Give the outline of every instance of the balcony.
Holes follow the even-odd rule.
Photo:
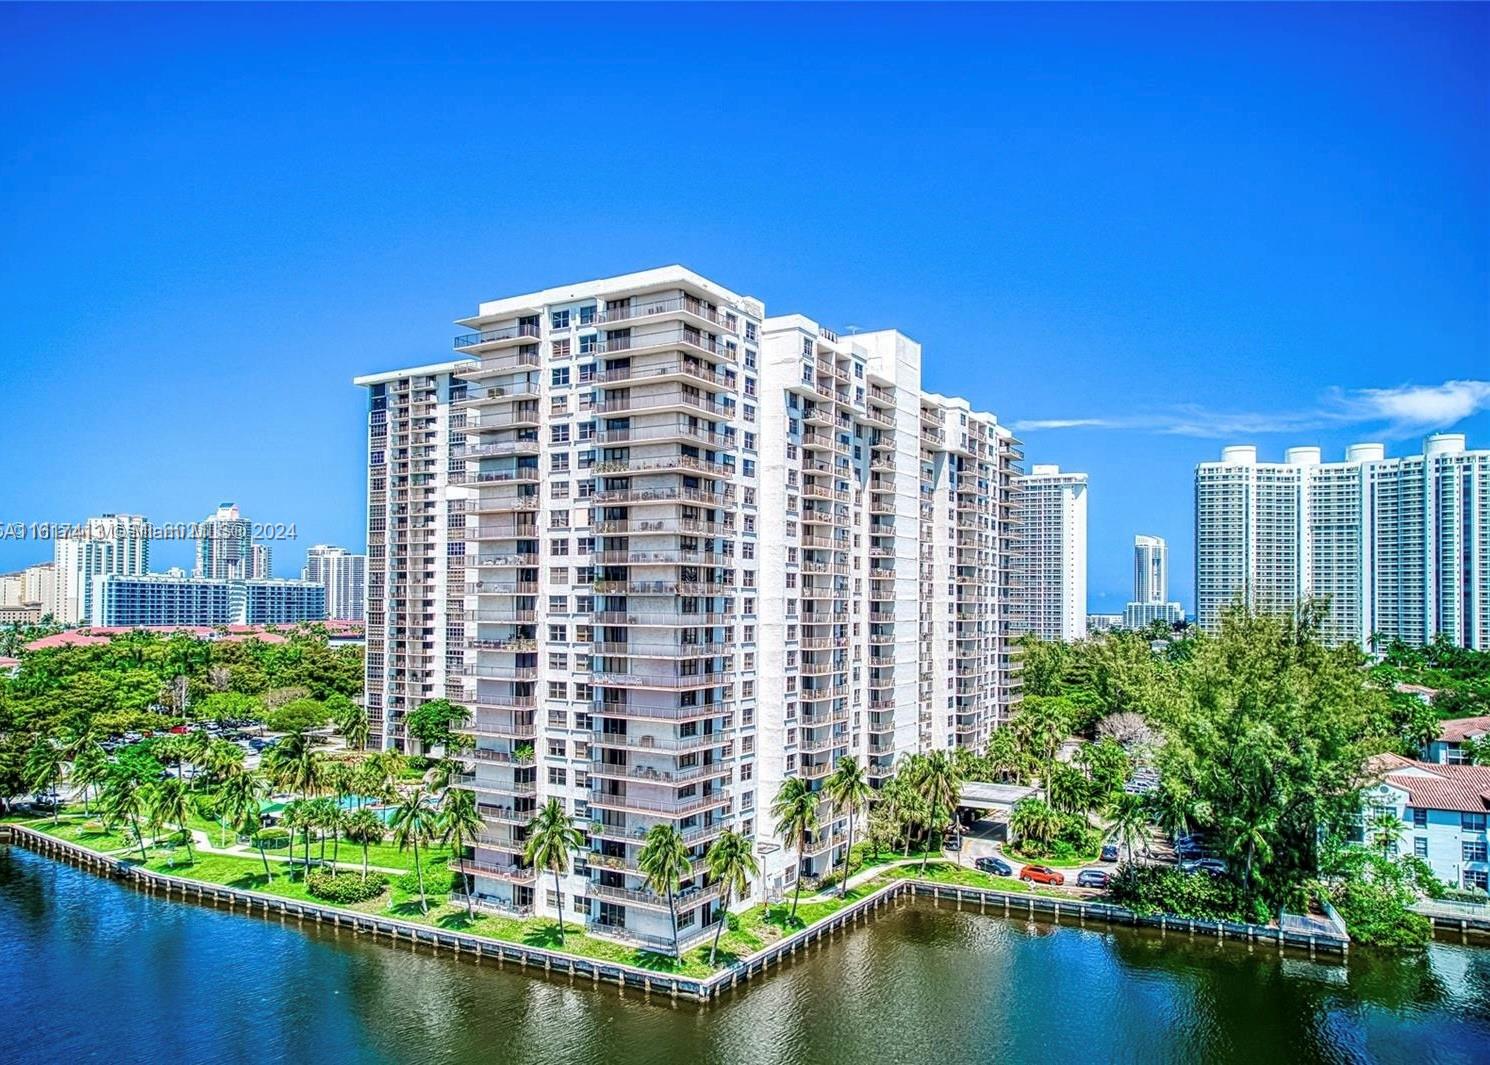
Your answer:
[[[631,736],[627,734],[596,730],[590,742],[592,746],[644,751],[657,751],[673,753],[694,751],[729,745],[733,742],[729,734],[721,731],[689,736],[672,736],[656,737],[648,735]]]
[[[614,395],[608,392],[605,398],[594,405],[594,412],[613,416],[631,412],[673,409],[697,410],[712,418],[727,420],[734,417],[736,409],[733,404],[719,403],[700,393],[678,389],[639,395]]]
[[[733,327],[721,312],[691,297],[676,297],[664,299],[652,299],[637,296],[633,305],[607,308],[596,316],[595,323],[602,326],[612,327],[618,323],[678,316],[689,316],[733,333]]]
[[[637,720],[654,720],[676,722],[698,721],[706,719],[731,715],[734,710],[733,701],[728,700],[683,706],[653,706],[624,703],[596,702],[592,711],[592,715]]]
[[[661,488],[613,489],[596,492],[591,498],[591,503],[599,505],[615,505],[660,502],[678,502],[691,503],[712,508],[729,507],[735,502],[733,491],[707,492],[698,489],[675,487]]]
[[[649,892],[610,886],[592,882],[589,886],[589,894],[595,897],[617,900],[653,909],[668,910],[670,904],[667,896]],[[682,910],[718,897],[721,893],[719,884],[706,887],[685,887],[674,895],[672,904]],[[668,941],[669,950],[672,944]]]
[[[531,884],[535,882],[538,872],[530,867],[526,868],[513,865],[499,865],[470,860],[460,863],[452,860],[448,866],[451,871],[464,872],[479,877],[517,884]]]
[[[730,353],[726,345],[710,335],[686,328],[676,328],[651,333],[626,336],[610,336],[593,347],[593,354],[609,356],[622,351],[635,355],[645,352],[681,349],[696,351],[718,358],[730,358]]]
[[[682,360],[657,364],[608,368],[595,374],[594,383],[608,387],[627,382],[652,382],[682,380],[696,380],[715,388],[733,390],[737,382],[729,375],[718,372],[698,361]]]
[[[650,767],[613,764],[601,761],[592,762],[589,773],[592,778],[618,779],[632,782],[660,784],[674,786],[702,780],[723,778],[732,775],[732,765],[722,762],[675,770],[658,770]]]
[[[642,813],[661,814],[673,819],[717,808],[728,808],[732,802],[731,797],[722,790],[707,795],[665,798],[658,798],[647,796],[609,794],[592,788],[588,800],[591,807]]]
[[[659,690],[692,690],[731,685],[735,677],[733,672],[702,673],[698,674],[609,672],[603,669],[592,670],[591,683],[596,686]]]
[[[490,350],[516,342],[536,340],[539,336],[539,328],[537,324],[529,323],[520,323],[509,326],[472,333],[457,335],[453,342],[453,349],[460,351]]]

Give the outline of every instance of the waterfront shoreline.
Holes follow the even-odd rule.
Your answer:
[[[82,867],[89,872],[128,883],[137,890],[257,916],[278,915],[323,926],[448,952],[477,961],[509,962],[548,974],[589,980],[596,986],[627,988],[709,1004],[726,992],[765,975],[810,945],[869,918],[886,905],[919,899],[953,902],[991,917],[1020,917],[1060,925],[1074,918],[1078,926],[1126,927],[1253,946],[1272,943],[1279,952],[1307,953],[1310,958],[1344,963],[1349,954],[1347,937],[1287,932],[1276,928],[1157,915],[1147,917],[1110,904],[1025,895],[905,877],[897,878],[830,915],[705,978],[678,975],[376,915],[152,871],[118,858],[14,822],[0,826],[0,844],[9,842],[42,855]]]

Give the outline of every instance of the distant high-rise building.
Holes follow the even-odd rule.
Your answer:
[[[1167,601],[1167,545],[1165,540],[1156,536],[1137,535],[1134,541],[1134,585],[1133,600],[1127,604],[1123,617],[1123,627],[1130,629],[1143,629],[1156,622],[1172,624],[1185,620],[1180,603]]]
[[[95,576],[89,623],[94,626],[125,627],[248,624],[286,624],[325,620],[325,591],[320,585],[310,581],[192,578],[152,574],[137,576],[107,574]]]
[[[1086,636],[1087,560],[1087,509],[1088,479],[1085,473],[1062,472],[1057,465],[1035,465],[1019,479],[1022,522],[1018,534],[1018,564],[1022,627],[1046,639],[1077,640]]]
[[[242,516],[236,504],[221,503],[214,514],[202,520],[198,527],[194,576],[211,579],[247,579],[254,576],[254,558],[251,522]]]
[[[352,554],[341,546],[319,544],[309,548],[302,575],[304,579],[322,584],[327,590],[327,616],[332,619],[358,621],[364,620],[365,582],[366,555]]]
[[[260,543],[253,543],[251,549],[251,568],[250,577],[254,579],[267,580],[273,578],[272,569],[272,551],[269,545]]]
[[[106,514],[89,520],[71,534],[57,537],[54,543],[53,587],[55,619],[62,624],[88,623],[92,607],[93,578],[101,574],[142,575],[149,570],[149,525],[143,516]]]
[[[1283,463],[1259,463],[1255,446],[1226,447],[1221,462],[1199,464],[1196,473],[1196,614],[1201,627],[1214,630],[1225,607],[1239,599],[1264,612],[1290,611],[1308,597],[1327,602],[1322,634],[1332,642],[1369,645],[1374,634],[1418,645],[1443,635],[1455,644],[1479,650],[1490,645],[1490,450],[1466,451],[1464,435],[1445,433],[1428,437],[1423,454],[1388,459],[1381,444],[1353,444],[1342,462],[1323,462],[1318,447],[1291,448]]]

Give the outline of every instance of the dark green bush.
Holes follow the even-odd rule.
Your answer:
[[[1271,919],[1266,907],[1258,898],[1248,899],[1238,886],[1228,879],[1212,877],[1201,873],[1186,874],[1173,867],[1124,863],[1115,873],[1109,886],[1109,895],[1118,903],[1140,914],[1163,913],[1192,918],[1266,924]]]
[[[308,874],[306,885],[308,892],[317,898],[340,904],[350,904],[366,901],[380,895],[386,890],[387,878],[381,874],[370,874],[365,881],[359,872],[332,872],[324,870],[313,870]]]

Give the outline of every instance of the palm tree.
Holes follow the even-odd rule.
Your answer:
[[[1046,787],[1049,804],[1059,811],[1070,814],[1085,814],[1089,808],[1092,788],[1089,779],[1080,771],[1068,765],[1056,764],[1051,767]]]
[[[90,740],[86,745],[76,749],[72,757],[71,779],[74,784],[82,789],[85,817],[89,815],[89,794],[90,790],[96,795],[99,788],[108,778],[113,768],[107,754],[97,740]]]
[[[582,846],[584,838],[557,798],[550,798],[529,823],[528,834],[524,849],[524,862],[532,868],[551,871],[554,878],[556,898],[558,902],[558,918],[560,942],[564,937],[563,909],[560,876],[568,869],[571,854]]]
[[[723,927],[727,921],[731,902],[734,897],[742,897],[749,891],[749,879],[759,873],[758,863],[753,853],[750,839],[728,828],[712,845],[705,856],[711,880],[722,885],[720,916],[710,951],[709,964],[714,964]]]
[[[1133,857],[1132,841],[1136,837],[1143,841],[1143,852],[1148,855],[1146,828],[1149,818],[1149,805],[1142,795],[1129,792],[1120,792],[1108,810],[1110,820],[1107,830],[1121,839],[1129,860]]]
[[[194,861],[191,843],[191,831],[187,823],[190,811],[189,790],[187,784],[180,777],[170,776],[160,781],[151,788],[147,802],[149,817],[153,825],[162,826],[176,825],[183,835],[189,863]]]
[[[99,799],[106,818],[113,822],[127,822],[133,831],[140,849],[142,862],[148,861],[148,854],[145,847],[139,821],[143,806],[140,784],[132,774],[116,771],[112,772],[104,786]]]
[[[270,771],[278,785],[305,798],[310,798],[320,794],[324,789],[325,760],[304,733],[293,733],[284,738],[274,750]]]
[[[365,749],[370,737],[370,721],[367,709],[354,701],[346,709],[341,717],[336,723],[348,747],[355,750]]]
[[[209,746],[204,757],[204,767],[208,775],[213,781],[220,783],[244,769],[245,751],[236,744],[225,740],[214,740]]]
[[[1009,820],[1009,831],[1020,841],[1028,840],[1042,846],[1049,844],[1059,832],[1061,825],[1061,816],[1045,802],[1035,798],[1027,798],[1019,801],[1012,808]]]
[[[1254,862],[1260,861],[1265,864],[1272,860],[1273,853],[1271,832],[1276,822],[1275,816],[1269,815],[1261,817],[1233,817],[1226,822],[1233,840],[1228,852],[1234,857],[1243,856],[1243,887],[1249,894],[1254,890],[1253,879]],[[1401,835],[1404,827],[1393,811],[1386,810],[1374,822],[1390,841],[1382,847],[1384,855]]]
[[[222,827],[222,846],[227,847],[226,827],[231,822],[247,832],[250,826],[257,830],[261,799],[268,791],[268,784],[261,773],[254,771],[239,771],[226,777],[218,787],[215,798],[215,805]]]
[[[638,868],[644,874],[647,885],[656,893],[666,895],[670,912],[675,956],[681,958],[678,935],[675,895],[682,879],[692,874],[692,859],[681,832],[670,823],[663,822],[655,825],[649,830],[637,859]]]
[[[60,812],[60,802],[56,787],[62,777],[63,761],[62,751],[50,737],[39,735],[27,752],[23,768],[23,777],[27,786],[36,794],[49,794],[52,801],[54,826],[58,821]]]
[[[936,849],[940,850],[940,832],[950,823],[959,802],[963,781],[954,761],[946,750],[934,750],[923,756],[916,756],[911,759],[911,783],[924,804],[924,824],[928,829],[928,844],[923,852],[921,868],[924,872],[933,839],[939,841]]]
[[[772,803],[771,814],[777,825],[777,834],[784,845],[794,847],[797,852],[796,886],[790,916],[794,920],[800,895],[805,854],[808,838],[818,827],[818,799],[806,781],[799,777],[790,777],[784,780]]]
[[[198,728],[186,734],[182,742],[182,751],[193,767],[190,779],[194,785],[199,771],[204,768],[213,741],[211,735],[204,729]]]
[[[304,873],[308,875],[310,864],[310,832],[313,825],[313,811],[308,800],[294,800],[285,805],[280,818],[280,824],[290,832],[290,858],[293,873],[294,833],[298,830],[302,831],[304,847]]]
[[[326,855],[326,841],[328,833],[338,841],[341,818],[341,810],[335,800],[324,796],[311,800],[309,807],[309,814],[312,826],[316,829],[319,843],[319,860],[324,864]],[[333,849],[332,865],[334,869],[337,852]]]
[[[1049,802],[1049,786],[1056,753],[1070,729],[1069,708],[1057,697],[1028,697],[1011,723],[1024,743],[1025,747],[1040,765],[1041,781],[1046,791],[1046,801]]]
[[[1403,823],[1391,809],[1383,809],[1374,815],[1371,821],[1371,838],[1374,845],[1380,850],[1386,857],[1399,842],[1405,830]]]
[[[823,791],[833,803],[836,811],[847,811],[849,823],[847,845],[845,850],[843,880],[841,887],[841,895],[846,897],[857,813],[873,794],[873,789],[868,782],[863,770],[851,756],[843,756],[838,761],[833,772],[824,782]]]
[[[456,856],[463,891],[466,895],[468,907],[468,916],[474,917],[473,903],[467,890],[464,869],[464,849],[478,838],[483,828],[483,821],[476,808],[474,793],[463,788],[447,790],[441,804],[439,821],[441,842],[451,846]]]
[[[264,828],[254,832],[251,838],[251,842],[259,851],[265,869],[266,882],[272,881],[272,873],[267,858],[266,848],[272,844],[277,844],[285,840],[287,834],[285,828],[277,827]],[[292,835],[289,840],[290,846],[293,851],[293,840]]]
[[[362,850],[363,880],[366,881],[368,874],[368,850],[370,845],[381,843],[386,835],[386,828],[383,822],[372,810],[366,809],[355,810],[346,820],[344,830],[349,842],[359,844]]]
[[[416,786],[394,808],[390,822],[394,841],[400,851],[412,846],[419,890],[421,911],[427,915],[428,909],[425,894],[423,872],[419,854],[419,845],[435,838],[437,826],[435,813],[422,786]]]

